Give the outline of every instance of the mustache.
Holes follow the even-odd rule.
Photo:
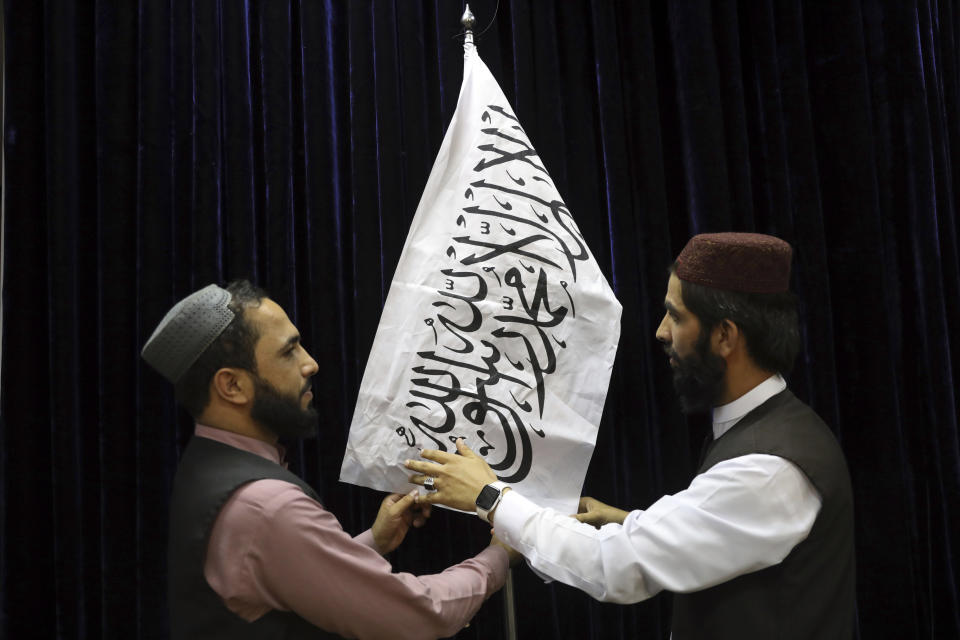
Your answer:
[[[308,382],[303,389],[300,394],[301,397],[311,390],[312,388],[312,383]]]

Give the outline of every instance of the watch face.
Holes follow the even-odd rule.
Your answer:
[[[476,500],[476,504],[480,509],[488,510],[493,506],[500,493],[499,490],[489,485],[486,485],[479,494]]]

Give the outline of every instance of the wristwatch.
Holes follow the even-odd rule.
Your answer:
[[[490,522],[488,518],[490,512],[496,508],[500,501],[503,494],[503,489],[507,487],[507,483],[500,481],[496,481],[484,486],[480,493],[477,497],[475,502],[477,515],[483,520],[488,523]]]

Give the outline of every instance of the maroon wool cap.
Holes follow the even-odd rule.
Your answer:
[[[779,293],[788,291],[792,253],[792,248],[788,243],[776,237],[762,234],[725,232],[712,234],[700,234],[691,238],[676,259],[676,275],[682,280],[718,289],[749,293]]]

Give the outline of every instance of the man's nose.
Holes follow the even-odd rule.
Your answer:
[[[670,335],[666,325],[667,323],[667,316],[665,313],[656,331],[655,336],[658,341],[665,344],[669,343],[669,337]]]
[[[310,354],[305,352],[306,353],[307,361],[302,367],[304,377],[311,377],[317,373],[319,368],[317,363]]]

